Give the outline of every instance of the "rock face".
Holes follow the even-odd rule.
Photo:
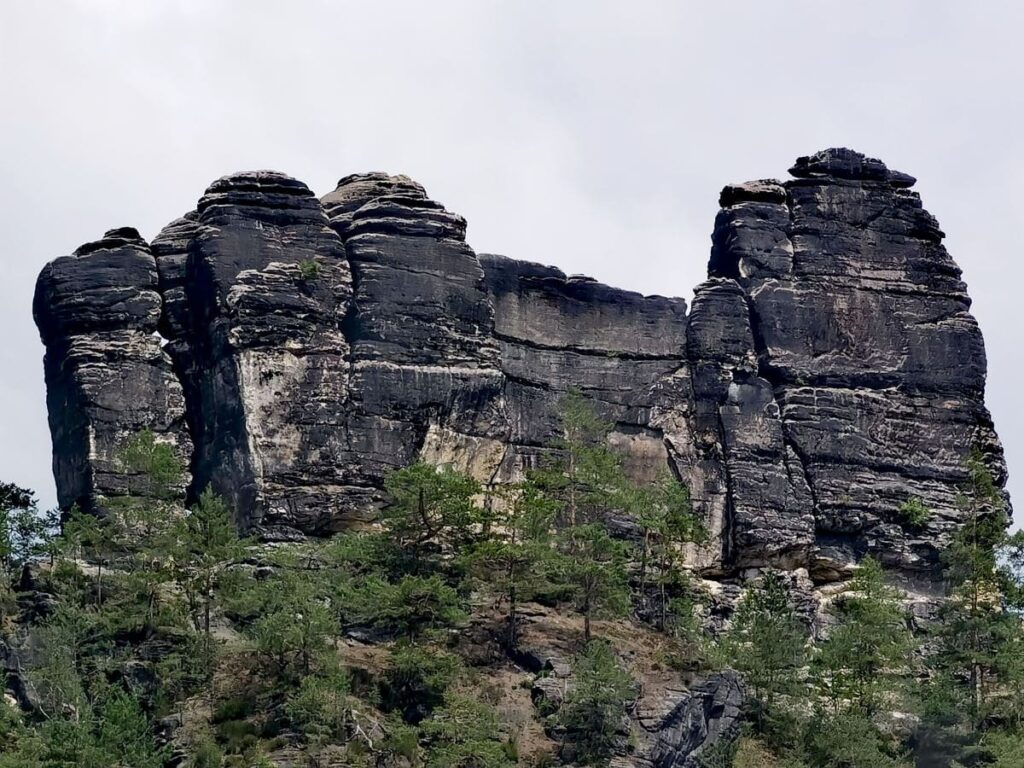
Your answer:
[[[729,743],[738,735],[741,722],[741,708],[744,702],[744,694],[740,678],[736,673],[729,670],[713,675],[695,687],[669,711],[657,726],[647,758],[636,761],[636,765],[657,768],[702,768],[703,760],[716,745]]]
[[[45,267],[38,283],[34,310],[44,343],[55,474],[62,504],[101,508],[104,499],[132,489],[115,456],[126,437],[145,427],[172,444],[191,465],[190,495],[210,485],[229,499],[241,525],[266,535],[322,534],[371,520],[385,473],[418,457],[458,466],[491,483],[514,479],[558,438],[558,400],[578,389],[615,428],[609,438],[639,480],[670,470],[687,486],[714,536],[691,556],[695,565],[713,576],[768,566],[806,570],[817,583],[840,578],[868,552],[903,573],[933,573],[939,547],[961,518],[955,501],[969,451],[979,449],[1001,485],[1006,480],[1002,452],[984,404],[985,353],[960,272],[941,243],[943,234],[911,188],[915,179],[850,150],[832,149],[796,161],[790,182],[767,180],[727,186],[721,194],[706,282],[697,287],[690,312],[682,300],[625,292],[542,265],[474,252],[465,242],[466,221],[429,198],[421,185],[404,176],[350,175],[320,201],[297,180],[272,172],[239,173],[213,182],[193,211],[170,224],[148,245],[132,230],[116,230]],[[898,509],[915,497],[934,512],[923,529],[909,528]]]
[[[773,423],[771,444],[783,454],[796,499],[804,498],[798,517],[807,519],[812,570],[824,576],[870,552],[889,565],[903,569],[926,568],[935,562],[942,535],[957,523],[955,495],[964,477],[964,456],[974,446],[984,454],[1000,485],[1006,480],[1002,452],[983,402],[986,362],[983,344],[959,270],[941,243],[943,234],[910,187],[915,179],[849,150],[830,150],[799,159],[790,172],[797,178],[784,184],[765,181],[725,188],[714,232],[709,274],[738,284],[749,311],[759,389],[769,392],[764,416]],[[898,506],[916,495],[935,513],[923,531],[911,532],[901,527]],[[735,534],[742,536],[748,493],[734,485]],[[783,524],[795,522],[797,514],[781,514]],[[723,420],[726,443],[734,429]]]

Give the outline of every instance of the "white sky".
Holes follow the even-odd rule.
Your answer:
[[[469,219],[469,242],[478,250],[549,263],[629,289],[687,297],[704,275],[719,189],[728,182],[783,176],[794,158],[830,146],[850,146],[918,177],[917,189],[948,235],[946,245],[963,268],[989,350],[988,401],[1011,463],[1011,488],[1024,491],[1024,409],[1015,390],[1020,364],[1024,154],[1024,6],[1017,2],[861,1],[638,2],[552,1],[381,2],[161,0],[0,1],[0,479],[35,488],[45,504],[54,503],[40,345],[31,317],[32,286],[41,265],[116,226],[134,226],[151,239],[164,224],[191,208],[210,180],[237,169],[274,168],[298,177],[323,195],[341,175],[370,169],[410,174],[433,196]]]

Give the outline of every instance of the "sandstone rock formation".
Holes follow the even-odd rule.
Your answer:
[[[682,478],[715,536],[691,558],[711,575],[767,566],[806,569],[817,583],[841,578],[867,552],[906,574],[934,572],[939,546],[961,518],[955,501],[969,450],[980,449],[1000,485],[1006,481],[1001,449],[984,403],[985,353],[960,272],[941,243],[943,234],[911,188],[916,180],[848,149],[831,149],[796,161],[790,181],[765,180],[725,187],[713,234],[708,281],[697,287],[689,314],[683,300],[634,294],[529,262],[475,253],[465,241],[465,221],[436,202],[411,178],[378,174],[347,176],[322,201],[295,179],[268,171],[236,174],[213,182],[193,211],[169,224],[149,246],[131,229],[116,230],[45,267],[38,284],[34,310],[44,343],[54,466],[61,503],[95,509],[133,485],[114,459],[119,444],[137,429],[148,428],[190,460],[192,495],[210,484],[230,501],[241,525],[269,537],[327,533],[371,519],[385,473],[418,457],[458,465],[485,481],[513,480],[558,437],[557,402],[570,389],[580,390],[615,427],[610,438],[636,477],[649,480],[667,468]],[[899,506],[915,496],[934,512],[917,530],[900,518]]]

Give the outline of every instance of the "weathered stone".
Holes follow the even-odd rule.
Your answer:
[[[344,328],[352,350],[352,405],[349,416],[354,471],[369,485],[379,486],[387,472],[407,464],[422,453],[437,462],[473,472],[482,481],[490,480],[499,465],[507,426],[501,399],[504,380],[498,366],[498,350],[493,335],[493,310],[484,288],[483,271],[474,251],[465,243],[465,220],[428,198],[422,188],[405,177],[371,174],[344,178],[323,201],[337,232],[343,237],[356,288]]]
[[[655,768],[699,768],[702,764],[702,758],[717,745],[731,741],[739,735],[740,709],[745,698],[739,675],[730,671],[725,671],[711,676],[684,696],[657,725],[653,733],[653,743],[646,752],[635,757],[631,765]]]
[[[883,163],[848,150],[829,150],[797,161],[783,201],[754,201],[737,194],[723,195],[724,208],[716,225],[710,272],[735,279],[746,296],[753,324],[758,376],[769,384],[771,407],[778,408],[796,498],[808,484],[820,550],[814,554],[815,572],[823,577],[847,570],[849,563],[870,552],[894,568],[934,569],[939,548],[960,517],[955,500],[971,447],[982,448],[999,483],[1006,477],[1001,455],[983,400],[986,355],[959,270],[940,243],[943,234],[909,187],[913,178],[888,170]],[[910,497],[919,497],[934,512],[924,534],[903,530],[895,512]],[[783,499],[781,488],[767,491],[769,499]],[[743,482],[732,479],[734,493]]]
[[[506,379],[505,398],[509,423],[509,451],[499,477],[511,480],[536,463],[543,448],[552,444],[559,433],[560,400],[572,389],[588,397],[599,414],[614,425],[609,441],[623,455],[627,471],[638,479],[650,481],[668,466],[668,456],[661,433],[649,427],[653,384],[682,366],[685,354],[686,312],[684,300],[650,296],[612,288],[580,276],[567,276],[558,269],[489,254],[480,256],[495,314],[495,334],[500,344],[500,364]]]
[[[225,177],[213,183],[197,205],[199,226],[187,249],[186,298],[194,331],[190,340],[194,380],[185,389],[194,395],[196,453],[196,486],[209,484],[225,496],[247,526],[292,527],[308,531],[326,530],[350,512],[350,501],[340,490],[350,481],[343,473],[347,448],[345,421],[348,410],[348,345],[340,327],[351,298],[351,279],[341,241],[330,227],[317,198],[300,182],[275,172],[253,172]]]

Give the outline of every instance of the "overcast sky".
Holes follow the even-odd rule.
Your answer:
[[[191,208],[210,180],[229,172],[263,167],[286,171],[322,195],[347,173],[375,169],[410,174],[449,208],[468,217],[470,243],[478,250],[544,262],[630,289],[687,297],[704,277],[719,189],[728,182],[784,175],[794,157],[830,146],[851,146],[916,176],[924,204],[941,221],[951,253],[962,267],[988,347],[988,402],[1011,464],[1011,490],[1024,491],[1024,408],[1016,388],[1021,380],[1024,164],[1024,10],[1019,2],[786,1],[664,2],[313,1],[0,0],[0,479],[35,488],[45,504],[54,503],[41,357],[44,353],[31,319],[33,281],[43,264],[116,226],[135,226],[149,239],[166,223]]]

